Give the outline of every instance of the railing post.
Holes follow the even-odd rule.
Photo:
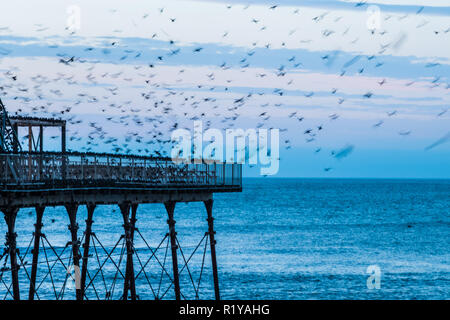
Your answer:
[[[61,140],[62,162],[62,170],[61,174],[62,176],[62,180],[66,180],[67,179],[66,175],[67,171],[67,167],[66,148],[66,126],[64,125],[62,126],[61,127]]]
[[[148,179],[147,163],[146,159],[144,159],[144,163],[143,170],[145,174],[144,175],[144,181],[145,183]]]
[[[41,124],[39,127],[39,143],[40,153],[43,153],[44,149],[42,148],[44,148],[43,141],[43,132],[44,128]]]
[[[108,175],[108,177],[109,179],[111,174],[110,173],[111,171],[109,163],[109,156],[106,157],[107,168],[108,169],[104,170],[105,178],[104,176],[105,180],[107,178],[106,175],[107,173]]]
[[[54,183],[55,177],[55,156],[52,156],[52,179]]]
[[[226,162],[224,162],[223,165],[223,185],[227,184],[226,183]]]
[[[29,154],[28,161],[28,179],[30,182],[31,178],[31,173],[32,167],[31,158],[31,154],[33,150],[32,145],[32,140],[34,143],[34,140],[32,128],[30,124],[28,127],[28,142],[29,146],[28,150]]]
[[[97,180],[97,158],[98,157],[94,156],[94,180]]]
[[[235,164],[234,162],[231,166],[232,175],[231,176],[231,185],[234,185],[234,172]]]
[[[38,180],[41,180],[42,172],[43,162],[43,158],[42,151],[39,156],[39,160],[38,175]]]
[[[41,180],[42,179],[44,163],[43,165],[43,158],[42,153],[36,156],[38,168],[37,169],[37,180]]]
[[[240,167],[239,171],[240,169],[240,177],[239,186],[242,187],[242,177],[243,179],[242,174],[242,165],[241,163]]]
[[[81,156],[80,158],[81,166],[82,176],[82,180],[85,180],[84,165],[84,156]]]
[[[170,180],[170,178],[168,174],[167,175],[168,169],[168,162],[167,159],[164,163],[165,169],[166,170],[162,171],[166,173],[163,173],[163,180],[165,179],[164,183],[169,184]]]

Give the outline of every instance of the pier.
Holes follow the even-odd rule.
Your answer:
[[[73,290],[73,297],[77,300],[139,299],[140,293],[136,285],[136,279],[145,277],[148,286],[139,289],[152,291],[155,299],[162,299],[167,296],[167,290],[173,290],[173,298],[178,299],[199,299],[200,282],[193,281],[189,268],[190,258],[204,246],[200,279],[205,265],[206,243],[209,248],[214,299],[220,300],[220,291],[213,212],[213,193],[242,192],[242,165],[232,163],[177,163],[168,158],[98,153],[83,153],[67,151],[66,121],[28,117],[10,117],[0,99],[0,210],[3,214],[6,225],[6,242],[0,253],[0,299],[49,299],[49,295],[54,299],[65,299],[68,295],[65,290]],[[204,202],[206,225],[204,235],[190,257],[186,257],[176,231],[176,204],[180,203]],[[158,247],[151,247],[147,239],[153,235],[141,234],[139,227],[139,206],[144,204],[159,204],[164,206],[167,214],[167,232]],[[117,206],[118,210],[112,213],[123,224],[114,247],[105,247],[95,233],[96,225],[101,225],[102,221],[94,221],[96,209],[101,205]],[[47,207],[64,207],[68,226],[67,245],[63,248],[56,248],[49,241],[42,221]],[[44,134],[47,127],[60,128],[61,152],[44,151]],[[25,208],[32,208],[35,213],[33,231],[28,234],[17,233],[17,218]],[[149,267],[149,262],[157,260],[160,275],[171,283],[164,292],[156,294],[149,274],[157,271]],[[190,273],[194,296],[186,296],[180,283],[180,272]],[[171,259],[171,267],[165,256],[164,261],[157,258],[156,251],[161,250],[165,242]],[[80,230],[79,209],[83,205],[87,211],[87,218],[84,222],[84,230]],[[18,134],[25,129],[29,147],[24,151]],[[16,244],[19,237],[27,240],[28,247],[19,249]],[[137,237],[146,245],[144,249],[136,250],[135,243]],[[98,281],[102,282],[102,290],[94,285]],[[67,285],[72,281],[76,284],[72,287]],[[47,293],[39,295],[45,289]],[[147,255],[143,260],[144,250]],[[58,278],[62,283],[57,284]]]

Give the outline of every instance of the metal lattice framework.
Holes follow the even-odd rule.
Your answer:
[[[0,100],[0,115],[1,119],[0,130],[0,150],[4,152],[20,151],[21,147],[17,135],[17,131],[13,125],[12,125],[9,117],[5,107],[1,99]]]
[[[36,220],[35,229],[26,245],[19,249],[10,241],[15,241],[15,237],[8,233],[6,246],[0,255],[0,299],[16,299],[26,297],[30,300],[50,300],[79,299],[89,300],[138,299],[142,296],[159,300],[170,298],[195,300],[205,296],[200,293],[205,274],[212,275],[217,289],[215,298],[220,298],[218,287],[217,265],[208,265],[206,257],[215,255],[215,243],[212,216],[207,218],[208,224],[207,231],[194,246],[184,248],[175,231],[175,222],[171,213],[176,203],[169,203],[169,232],[163,235],[157,246],[152,246],[136,224],[137,205],[120,205],[124,221],[123,233],[118,235],[113,244],[106,244],[96,233],[93,219],[96,206],[92,205],[87,206],[87,217],[84,232],[80,239],[77,235],[78,224],[71,222],[69,228],[71,237],[64,246],[56,246],[46,234],[43,223],[44,207],[36,208]],[[204,204],[210,213],[212,206],[212,201],[208,201]],[[15,288],[14,278],[20,279],[20,287]],[[74,206],[67,211],[77,210]]]

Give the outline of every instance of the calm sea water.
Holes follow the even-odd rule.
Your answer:
[[[245,179],[242,194],[220,194],[215,196],[214,210],[221,294],[225,299],[450,299],[450,180],[397,180]],[[44,219],[44,231],[50,243],[61,258],[60,262],[47,244],[48,266],[43,251],[40,256],[38,283],[42,281],[53,263],[52,275],[55,286],[51,284],[50,276],[46,277],[38,291],[40,299],[50,299],[61,294],[66,274],[61,262],[70,265],[69,250],[62,252],[69,238],[67,214],[61,209],[47,208]],[[152,258],[137,278],[137,289],[140,299],[173,298],[173,290],[170,286],[171,267],[170,248],[164,240],[156,255],[159,259]],[[166,215],[162,205],[141,205],[138,211],[138,228],[145,241],[137,233],[136,246],[139,258],[135,257],[136,274],[152,255],[146,244],[155,250],[167,232]],[[202,203],[178,204],[175,212],[176,226],[183,255],[179,252],[180,270],[207,231],[206,214]],[[124,274],[124,261],[120,260],[122,244],[111,254],[114,264],[109,259],[100,273],[95,276],[97,268],[108,258],[100,244],[96,243],[98,259],[94,253],[89,260],[89,277],[94,278],[87,294],[89,298],[104,297],[107,290],[115,298],[119,298],[123,281],[114,262]],[[204,240],[180,275],[183,296],[194,299],[197,287],[200,299],[213,299],[211,270],[208,247],[203,261]],[[106,251],[110,252],[122,232],[122,220],[117,208],[105,206],[97,208],[93,230]],[[25,254],[33,230],[34,214],[33,210],[22,210],[17,220],[20,254]],[[375,265],[381,269],[380,289],[368,290],[366,267]],[[21,269],[21,294],[27,295],[27,267]],[[79,210],[80,231],[84,229],[85,208]],[[0,298],[9,298],[5,287],[0,283]],[[64,291],[64,299],[73,298],[73,291],[68,288]],[[6,282],[9,276],[6,271],[2,277]],[[23,261],[31,261],[29,252]],[[6,232],[3,223],[0,232]]]

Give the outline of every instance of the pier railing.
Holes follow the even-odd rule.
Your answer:
[[[59,186],[69,187],[75,185],[116,186],[121,185],[132,185],[154,187],[194,187],[209,186],[242,187],[242,165],[238,164],[206,163],[193,164],[175,163],[170,159],[107,154],[61,153],[6,153],[0,155],[0,184],[5,188],[21,186],[35,187],[40,186]]]

